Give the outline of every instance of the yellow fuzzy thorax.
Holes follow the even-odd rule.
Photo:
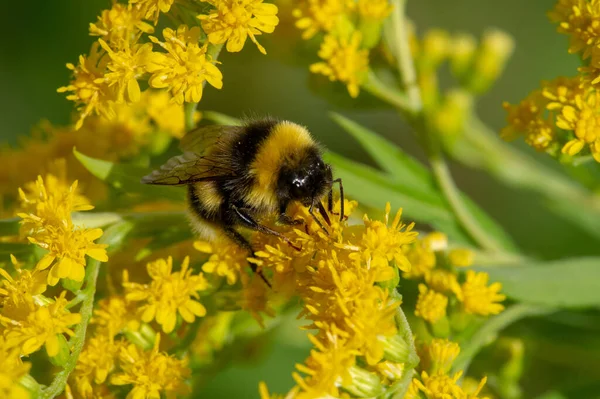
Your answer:
[[[276,208],[277,204],[277,200],[275,192],[279,170],[282,164],[292,165],[296,162],[299,162],[306,149],[315,146],[315,143],[307,129],[294,123],[287,121],[283,121],[274,126],[270,134],[260,147],[250,168],[250,174],[255,177],[257,182],[248,196],[248,202],[258,207]]]

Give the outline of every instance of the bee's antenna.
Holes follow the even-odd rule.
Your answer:
[[[344,192],[343,188],[342,179],[338,178],[332,181],[332,188],[330,192],[330,198],[332,197],[333,189],[333,184],[337,183],[339,184],[340,194],[340,219],[338,220],[342,221],[343,220],[345,216],[344,207]]]

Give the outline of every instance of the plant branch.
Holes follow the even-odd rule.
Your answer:
[[[466,231],[476,243],[477,243],[484,249],[493,252],[498,252],[502,251],[502,247],[483,229],[467,208],[462,199],[459,191],[455,184],[450,172],[447,164],[441,153],[438,152],[433,154],[429,154],[429,159],[433,174],[442,192],[446,198],[456,217]]]
[[[74,336],[70,339],[69,344],[71,347],[71,354],[63,369],[55,375],[54,379],[50,385],[42,391],[42,399],[50,399],[54,398],[64,391],[68,378],[75,367],[80,354],[84,346],[87,329],[92,315],[96,288],[97,279],[101,262],[90,258],[86,269],[85,286],[76,296],[77,301],[81,300],[81,306],[79,310],[81,317],[81,321],[75,329]],[[127,222],[123,222],[112,225],[111,228],[107,229],[99,241],[102,244],[108,244],[113,249],[123,243],[123,234],[131,229],[131,225]]]
[[[84,346],[87,328],[92,315],[96,286],[96,282],[99,270],[100,262],[91,258],[87,266],[86,287],[81,293],[82,303],[79,313],[81,314],[81,321],[75,329],[73,338],[69,342],[72,348],[72,352],[70,357],[66,363],[63,370],[56,374],[53,381],[50,386],[43,390],[42,397],[45,399],[51,399],[59,395],[64,389],[69,376],[76,366],[78,358]]]
[[[413,126],[424,138],[425,147],[434,176],[438,185],[465,231],[484,249],[496,252],[501,250],[501,246],[483,229],[465,205],[453,180],[447,164],[444,158],[435,133],[430,131],[424,121],[423,105],[414,64],[410,48],[407,25],[405,14],[406,0],[393,0],[394,10],[391,18],[392,30],[394,38],[396,58],[401,79],[406,91],[409,108],[398,102],[387,101],[409,115]]]
[[[410,48],[408,25],[405,12],[407,0],[393,0],[392,4],[394,8],[391,17],[392,31],[395,38],[396,50],[395,48],[397,65],[401,80],[406,91],[406,95],[412,108],[406,111],[412,111],[418,113],[422,112],[423,107],[421,93],[417,83],[417,77]]]
[[[571,203],[575,206],[585,207],[600,215],[600,197],[596,196],[578,184],[569,179],[561,173],[539,162],[511,147],[499,138],[496,133],[475,116],[467,123],[464,133],[464,138],[472,148],[457,145],[453,147],[453,156],[469,166],[485,169],[491,174],[500,180],[514,186],[527,188],[543,195],[550,200]]]

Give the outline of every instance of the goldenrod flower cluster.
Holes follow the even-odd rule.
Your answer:
[[[366,82],[369,69],[369,51],[379,43],[381,34],[382,24],[392,11],[392,7],[388,0],[300,0],[294,6],[293,15],[296,20],[295,26],[302,30],[302,38],[308,40],[318,35],[321,41],[321,45],[317,55],[323,60],[310,66],[310,71],[327,77],[332,81],[338,81],[345,84],[351,97],[357,97],[361,86]]]
[[[439,28],[432,28],[418,36],[412,27],[410,38],[411,52],[415,60],[416,78],[421,95],[424,109],[428,116],[429,129],[439,134],[448,143],[452,143],[462,132],[473,111],[474,98],[488,90],[501,74],[514,48],[513,40],[508,34],[497,29],[486,29],[479,41],[471,34],[459,33],[452,34]],[[441,69],[446,64],[457,84],[444,91],[441,90],[438,76]]]
[[[446,398],[459,399],[490,399],[486,396],[479,396],[487,380],[485,377],[471,390],[460,382],[463,372],[460,370],[454,373],[450,373],[453,363],[461,351],[458,344],[447,339],[440,339],[438,338],[420,346],[419,351],[421,361],[419,365],[421,372],[418,376],[412,380],[404,399],[416,399],[424,397],[428,399]]]
[[[72,71],[73,78],[69,85],[59,88],[58,92],[68,92],[67,98],[77,104],[79,116],[74,128],[80,129],[88,116],[99,115],[112,121],[120,104],[138,104],[143,96],[140,81],[147,81],[148,90],[159,89],[169,93],[170,101],[180,105],[186,102],[199,102],[206,82],[219,90],[223,85],[223,77],[213,58],[223,44],[229,53],[240,51],[249,37],[264,55],[266,50],[257,41],[256,36],[273,32],[278,23],[277,6],[258,0],[213,0],[179,5],[175,1],[130,0],[128,4],[114,2],[111,9],[102,11],[96,23],[90,24],[90,35],[99,37],[87,55],[81,55],[77,65],[69,63],[66,67]],[[155,26],[162,14],[179,22],[176,27],[162,29],[162,40],[155,36]],[[197,18],[202,26],[191,27],[182,22],[189,18]]]
[[[503,103],[507,113],[507,125],[501,133],[503,138],[510,140],[522,136],[527,144],[539,151],[545,152],[554,157],[566,160],[585,157],[593,158],[596,162],[600,162],[600,136],[598,111],[599,107],[597,87],[600,80],[600,30],[596,27],[600,22],[600,1],[559,0],[549,14],[550,19],[558,24],[558,32],[568,35],[570,40],[569,53],[579,54],[583,62],[583,66],[579,67],[577,74],[571,77],[559,77],[550,81],[543,81],[540,88],[531,93],[517,105]]]
[[[87,229],[73,223],[71,212],[91,209],[89,202],[78,190],[77,181],[70,185],[53,175],[47,175],[45,179],[41,177],[19,190],[20,198],[19,213],[23,238],[42,249],[42,255],[34,265],[28,267],[11,255],[11,262],[14,273],[9,273],[7,269],[0,268],[0,349],[3,364],[0,388],[3,397],[13,398],[30,396],[19,384],[19,379],[28,373],[30,365],[22,362],[22,357],[31,355],[44,347],[49,358],[60,361],[68,351],[65,336],[74,336],[73,327],[81,321],[80,313],[69,311],[67,291],[54,291],[57,295],[51,294],[49,286],[55,286],[60,280],[64,282],[82,282],[85,274],[86,256],[101,261],[107,261],[105,245],[93,242],[103,234],[101,229]]]
[[[472,265],[474,254],[468,249],[457,248],[449,249],[447,237],[443,233],[435,232],[427,235],[420,239],[413,245],[405,247],[406,255],[413,266],[411,270],[403,275],[406,279],[417,279],[423,282],[418,285],[419,293],[414,314],[429,323],[436,335],[448,336],[450,333],[448,316],[464,319],[464,315],[488,316],[500,313],[504,308],[501,303],[506,297],[499,293],[501,286],[498,282],[488,285],[489,277],[487,273],[468,270],[464,273],[460,269]]]
[[[7,213],[16,206],[17,197],[15,187],[22,186],[35,179],[38,174],[48,172],[63,179],[78,180],[81,188],[89,198],[95,201],[105,199],[107,190],[105,185],[90,174],[73,155],[74,148],[88,156],[114,162],[134,159],[144,153],[160,150],[168,145],[171,139],[183,137],[184,131],[184,107],[172,102],[169,94],[163,91],[147,90],[142,93],[140,102],[131,105],[119,104],[113,108],[114,114],[111,120],[99,115],[87,118],[80,129],[76,131],[73,127],[56,126],[45,120],[34,129],[31,137],[22,139],[18,148],[4,147],[0,149],[0,159],[11,167],[0,170],[0,192],[8,209],[1,210]],[[196,121],[201,116],[196,114]]]

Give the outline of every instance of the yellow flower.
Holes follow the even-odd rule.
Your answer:
[[[448,302],[448,298],[444,295],[428,289],[426,285],[422,284],[419,284],[419,294],[415,310],[415,315],[422,318],[428,322],[435,323],[446,316],[446,309]]]
[[[332,81],[339,81],[346,84],[349,93],[351,97],[356,98],[359,93],[359,87],[365,80],[367,75],[369,62],[368,57],[368,50],[359,48],[362,38],[360,32],[353,32],[350,38],[340,38],[330,34],[326,36],[322,44],[318,53],[319,57],[327,62],[314,63],[310,67],[311,72],[327,76]]]
[[[467,399],[461,387],[457,383],[462,374],[462,370],[458,372],[451,377],[445,374],[436,374],[430,375],[424,370],[421,375],[422,383],[418,380],[414,380],[419,389],[425,394],[428,399]]]
[[[19,349],[8,345],[6,340],[0,334],[0,397],[8,399],[26,399],[30,398],[29,391],[19,384],[19,380],[27,374],[31,368],[31,364],[22,362],[19,355]]]
[[[403,272],[403,276],[408,279],[413,279],[427,275],[436,265],[436,257],[434,252],[425,246],[423,240],[419,240],[414,246],[407,246],[406,255],[408,260],[411,265],[411,269],[407,272]]]
[[[125,330],[136,331],[139,326],[139,321],[135,314],[135,303],[128,303],[124,297],[114,295],[98,301],[98,308],[94,310],[93,316],[90,323],[98,326],[97,332],[113,337]]]
[[[364,267],[360,260],[348,261],[340,260],[335,252],[331,252],[330,259],[320,261],[317,267],[308,269],[310,280],[302,282],[302,286],[298,288],[304,300],[305,313],[309,319],[323,321],[340,326],[344,325],[347,319],[353,316],[355,307],[363,301],[368,301],[379,295],[380,288],[374,286],[376,278],[368,267]]]
[[[154,88],[166,88],[171,91],[174,101],[180,104],[184,102],[199,102],[202,96],[204,83],[207,82],[217,89],[222,88],[222,74],[206,54],[208,46],[199,47],[198,43],[200,30],[197,26],[190,29],[184,25],[180,25],[176,32],[169,28],[163,29],[163,36],[166,42],[161,42],[155,37],[151,36],[150,39],[168,52],[162,53],[153,52],[150,57],[150,61],[147,69],[152,75],[148,81],[150,86]]]
[[[263,245],[263,249],[254,253],[255,258],[248,259],[248,261],[258,266],[265,266],[274,271],[272,278],[272,284],[277,293],[287,293],[293,296],[296,286],[296,273],[298,272],[293,265],[298,258],[295,257],[300,254],[294,254],[295,250],[288,245],[284,245],[279,244],[275,247],[268,244]],[[303,258],[299,256],[300,260]]]
[[[172,273],[172,258],[170,256],[167,260],[161,259],[147,264],[147,269],[152,281],[150,285],[133,283],[129,282],[127,272],[124,273],[123,285],[126,290],[126,299],[130,301],[145,301],[146,303],[139,308],[143,322],[149,322],[155,319],[157,323],[161,325],[164,332],[169,333],[174,331],[178,313],[187,323],[192,323],[196,317],[203,317],[206,313],[205,307],[197,300],[199,296],[198,292],[208,288],[208,284],[203,275],[192,275],[193,270],[189,269],[189,256],[184,259],[180,271]]]
[[[467,313],[476,314],[485,316],[500,313],[504,308],[503,304],[497,303],[503,301],[506,297],[498,292],[502,289],[502,284],[497,282],[487,286],[489,275],[484,272],[477,272],[469,270],[466,276],[466,281],[461,285],[463,296],[462,300],[464,308]]]
[[[405,272],[410,272],[411,266],[403,251],[402,247],[415,241],[418,233],[412,231],[414,223],[407,225],[401,223],[402,209],[400,208],[396,214],[392,224],[388,226],[391,207],[387,202],[385,212],[385,222],[369,220],[367,216],[364,217],[365,228],[360,244],[361,250],[369,254],[372,259],[373,268],[382,267],[389,264],[389,262],[394,261],[398,268]]]
[[[390,299],[387,290],[383,290],[376,287],[376,291],[378,295],[376,297],[363,299],[356,302],[351,314],[346,319],[347,330],[352,336],[352,342],[360,351],[365,358],[368,365],[374,365],[383,359],[384,351],[384,342],[385,338],[394,336],[397,332],[396,322],[394,317],[400,302]]]
[[[227,42],[226,47],[227,51],[232,52],[237,52],[242,50],[248,36],[255,43],[261,53],[266,54],[264,47],[259,44],[255,36],[263,33],[272,33],[279,20],[276,15],[278,11],[277,6],[272,4],[263,3],[263,0],[202,0],[211,4],[215,7],[208,15],[199,15],[198,17],[201,21],[202,28],[208,36],[208,41],[213,44],[222,44]]]
[[[403,398],[404,399],[420,399],[422,398],[420,394],[419,385],[419,381],[416,379],[412,379],[407,391]]]
[[[84,397],[92,397],[93,391],[92,383],[97,384],[103,384],[106,380],[109,374],[114,370],[117,356],[120,349],[125,343],[122,341],[114,342],[112,338],[103,334],[97,334],[87,340],[86,344],[77,360],[77,363],[73,375],[75,379],[78,392]]]
[[[18,213],[22,220],[22,228],[26,233],[30,242],[48,251],[39,261],[35,267],[40,271],[52,266],[47,278],[48,284],[56,285],[60,278],[69,278],[76,281],[82,281],[85,274],[85,259],[86,255],[103,262],[107,261],[106,245],[93,243],[103,234],[102,229],[85,229],[74,226],[71,220],[71,211],[88,210],[93,208],[85,198],[77,194],[77,182],[74,182],[67,190],[67,186],[58,184],[56,179],[47,179],[48,188],[42,178],[39,176],[34,189],[29,184],[28,195],[20,189],[21,207],[31,213]]]
[[[154,347],[151,351],[145,351],[133,344],[125,345],[119,349],[119,357],[121,372],[111,376],[110,383],[114,385],[133,385],[133,389],[127,394],[127,399],[154,399],[165,395],[169,397],[174,397],[178,394],[185,394],[190,389],[183,383],[190,374],[186,359],[180,360],[159,351],[160,335],[157,334]]]
[[[100,80],[106,84],[116,92],[116,102],[139,102],[141,95],[140,87],[137,79],[146,73],[146,67],[152,53],[152,45],[148,43],[140,45],[138,44],[132,44],[115,52],[104,40],[100,39],[98,41],[107,54],[110,59],[107,65],[108,70]]]
[[[393,7],[388,0],[358,0],[357,8],[360,15],[366,19],[377,20],[381,21],[388,17],[392,11]]]
[[[57,228],[53,226],[48,226],[46,232],[39,238],[29,237],[29,241],[48,251],[39,261],[35,267],[39,270],[44,270],[51,266],[51,268],[47,278],[48,284],[53,286],[57,284],[60,279],[67,278],[76,281],[83,281],[85,274],[85,267],[86,263],[85,256],[88,256],[99,261],[104,262],[108,261],[106,250],[107,245],[94,243],[95,240],[101,237],[103,233],[101,229],[77,229],[70,223],[65,226],[60,226]]]
[[[154,22],[156,24],[159,18],[160,12],[165,13],[169,12],[170,9],[174,2],[174,0],[129,0],[129,3],[134,5],[135,9],[139,11],[143,17]]]
[[[433,339],[427,346],[427,358],[429,365],[428,364],[430,374],[447,374],[450,370],[454,361],[460,352],[460,348],[458,344],[447,339]]]
[[[575,105],[578,97],[583,96],[590,90],[581,83],[583,83],[580,76],[573,77],[559,77],[551,81],[542,81],[542,95],[546,101],[546,108],[549,110],[554,110],[559,109],[566,105]],[[538,100],[541,105],[545,101]]]
[[[16,280],[4,269],[0,266],[0,276],[4,279],[0,279],[0,303],[3,308],[3,312],[6,316],[6,308],[13,306],[18,308],[20,304],[25,302],[29,303],[33,300],[35,296],[39,295],[46,291],[46,272],[40,272],[37,270],[32,270],[22,269],[14,256],[10,255],[12,263],[18,274]]]
[[[40,175],[35,181],[29,182],[24,184],[23,189],[19,190],[20,201],[19,212],[24,213],[33,213],[40,217],[45,219],[44,223],[56,224],[72,211],[82,211],[94,209],[88,198],[81,194],[77,180],[70,185],[66,181],[65,163],[64,159],[56,160],[55,165],[61,170],[61,175],[57,176],[51,173],[47,173],[43,179]]]
[[[324,337],[320,339],[312,335],[308,335],[310,340],[317,349],[312,349],[309,357],[304,364],[297,364],[296,368],[307,376],[303,377],[296,373],[293,374],[293,378],[303,391],[307,394],[305,397],[319,398],[338,397],[340,396],[339,388],[344,384],[348,384],[352,381],[349,370],[355,363],[356,350],[349,346],[346,339],[331,331],[326,331]]]
[[[451,265],[458,267],[468,267],[472,265],[474,260],[475,255],[474,252],[468,249],[458,249],[458,248],[450,251],[448,255],[448,259]]]
[[[242,288],[242,297],[239,304],[242,309],[249,312],[256,321],[264,328],[263,319],[261,313],[264,313],[271,317],[275,317],[276,314],[274,309],[269,306],[268,300],[269,288],[261,278],[257,276],[250,277],[246,274],[241,274]]]
[[[153,33],[154,30],[152,26],[143,21],[143,16],[139,8],[133,8],[131,4],[127,5],[115,2],[110,9],[102,11],[96,23],[90,23],[89,31],[91,36],[100,36],[111,45],[115,45],[118,49],[122,45],[127,46],[136,42],[142,33]]]
[[[330,32],[347,11],[347,2],[344,0],[301,0],[297,8],[293,10],[293,14],[296,19],[296,27],[304,31],[302,34],[302,39],[309,39],[319,32]]]
[[[74,333],[69,327],[80,322],[81,316],[77,313],[69,313],[65,308],[68,302],[65,297],[67,291],[63,291],[59,297],[55,298],[54,302],[46,306],[39,306],[22,321],[15,321],[7,326],[5,333],[7,344],[13,346],[19,346],[22,355],[28,355],[39,350],[43,344],[49,356],[52,357],[58,354],[59,350],[59,335],[66,334],[73,337]]]
[[[462,294],[460,286],[458,282],[457,275],[449,270],[438,268],[433,270],[425,275],[425,281],[433,290],[444,293],[454,293],[457,298],[461,298]]]
[[[375,367],[379,374],[383,377],[389,382],[399,380],[404,375],[405,371],[405,367],[404,363],[397,363],[385,360],[377,364]]]
[[[176,138],[182,138],[186,131],[185,126],[185,118],[184,107],[180,104],[171,101],[171,97],[168,92],[155,90],[147,90],[142,93],[142,100],[145,104],[145,110],[147,114],[157,126],[160,131],[165,132]],[[200,118],[200,114],[196,113],[194,122],[198,122]]]
[[[583,58],[587,59],[591,54],[592,49],[600,43],[600,3],[596,0],[562,0],[557,2],[556,6],[549,14],[550,19],[559,23],[558,31],[570,36],[570,40],[569,53],[577,53],[583,51]]]
[[[98,114],[110,119],[114,115],[111,107],[114,100],[114,95],[106,83],[103,79],[107,61],[98,50],[99,44],[97,42],[92,45],[89,56],[80,55],[79,62],[77,66],[71,63],[66,64],[67,68],[73,72],[73,78],[69,85],[61,87],[57,90],[59,93],[68,92],[73,92],[67,96],[67,99],[76,103],[77,109],[80,114],[75,126],[77,130],[81,128],[86,117],[93,114]]]
[[[561,113],[557,118],[557,126],[562,129],[573,131],[576,137],[565,144],[562,149],[562,152],[572,156],[578,154],[587,144],[592,155],[597,162],[600,162],[600,114],[597,109],[600,104],[600,94],[595,92],[585,99],[580,96],[576,97],[576,106],[567,105],[562,108]]]
[[[247,251],[232,242],[222,240],[214,243],[210,243],[205,241],[195,241],[194,248],[203,253],[211,254],[207,262],[203,263],[202,270],[207,273],[214,274],[226,278],[229,285],[235,284],[238,279],[239,275],[248,264],[247,258]]]

